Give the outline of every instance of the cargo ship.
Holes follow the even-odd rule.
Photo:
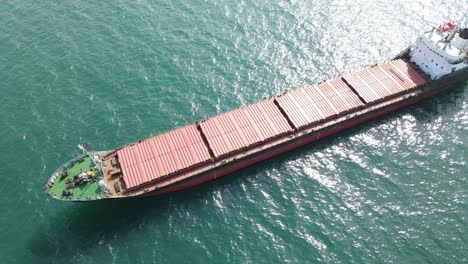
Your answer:
[[[182,127],[108,151],[87,151],[84,145],[79,145],[83,153],[58,168],[46,182],[44,189],[51,197],[65,201],[92,201],[106,199],[121,199],[162,194],[186,189],[217,178],[307,144],[348,128],[397,110],[432,96],[468,79],[468,28],[462,28],[453,22],[431,29],[417,38],[416,42],[392,59],[365,69],[294,90]]]

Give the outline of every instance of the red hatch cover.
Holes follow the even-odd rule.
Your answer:
[[[291,129],[287,121],[272,100],[264,100],[257,103],[213,117],[201,122],[200,125],[215,156],[220,157],[236,151],[275,137],[285,133]]]
[[[301,128],[336,115],[352,110],[364,104],[359,99],[354,93],[341,79],[333,79],[322,83],[294,90],[277,97],[276,99],[279,104],[296,128]]]
[[[128,189],[130,189],[140,185],[187,168],[200,164],[210,159],[209,151],[205,145],[199,132],[194,124],[192,124],[142,141],[133,145],[127,146],[117,151],[118,157],[122,171],[124,181]]]
[[[344,78],[368,104],[369,103],[377,101],[417,87],[426,83],[426,82],[409,64],[399,58],[398,60],[391,61],[366,69],[344,76]]]

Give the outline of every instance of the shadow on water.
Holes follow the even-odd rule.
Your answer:
[[[133,231],[137,229],[143,218],[150,217],[156,225],[164,222],[167,215],[173,204],[187,204],[205,194],[210,194],[205,189],[188,192],[180,192],[169,195],[123,200],[107,200],[96,202],[73,204],[65,204],[64,208],[51,217],[38,228],[26,246],[31,254],[28,258],[33,258],[37,264],[41,259],[45,263],[67,261],[79,255],[100,247],[103,243],[107,243],[117,237],[123,239]],[[52,207],[57,202],[53,201]]]
[[[338,140],[362,133],[379,123],[384,123],[391,119],[396,118],[403,113],[410,113],[415,115],[419,122],[429,123],[438,118],[441,112],[456,112],[458,108],[456,102],[459,97],[463,96],[465,84],[461,84],[435,98],[426,100],[414,106],[394,112],[378,120],[367,123],[329,137],[318,142],[292,151],[232,174],[228,177],[222,178],[185,191],[159,196],[143,198],[73,204],[68,204],[58,213],[47,220],[33,235],[27,246],[31,255],[27,257],[35,259],[35,263],[64,261],[101,245],[101,241],[110,239],[117,236],[121,239],[138,228],[142,218],[149,217],[156,220],[151,223],[163,221],[171,214],[170,210],[179,204],[186,204],[202,199],[211,194],[214,189],[231,184],[242,175],[253,174],[257,171],[265,168],[266,162],[271,164],[297,158],[306,150],[320,151],[325,149]],[[419,118],[415,111],[423,111],[428,114],[423,115]]]
[[[427,114],[419,121],[431,122],[439,118],[444,113],[454,113],[460,110],[461,104],[456,102],[460,100],[465,100],[464,94],[467,87],[468,87],[468,83],[464,82],[456,85],[447,91],[443,92],[412,106],[405,109],[400,110],[399,112],[410,113],[414,113],[419,111],[423,111]],[[418,114],[414,116],[418,119]]]

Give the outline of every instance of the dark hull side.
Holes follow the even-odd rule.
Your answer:
[[[419,102],[451,87],[455,84],[465,80],[468,73],[466,69],[436,81],[432,81],[428,83],[422,88],[423,92],[417,96],[401,101],[362,115],[349,119],[337,124],[333,125],[284,143],[275,147],[262,151],[250,156],[245,157],[223,165],[213,170],[195,175],[187,179],[176,182],[172,184],[143,195],[146,196],[163,194],[190,188],[208,181],[213,180],[254,164],[302,146],[349,128],[379,117],[386,114]]]

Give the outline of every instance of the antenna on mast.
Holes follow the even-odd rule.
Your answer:
[[[463,30],[463,25],[462,27],[461,23],[464,19],[466,16],[468,12],[468,8],[467,8],[461,18],[457,21],[449,22],[442,26],[442,31],[449,31],[449,34],[443,39],[447,42],[450,42],[461,27]]]

